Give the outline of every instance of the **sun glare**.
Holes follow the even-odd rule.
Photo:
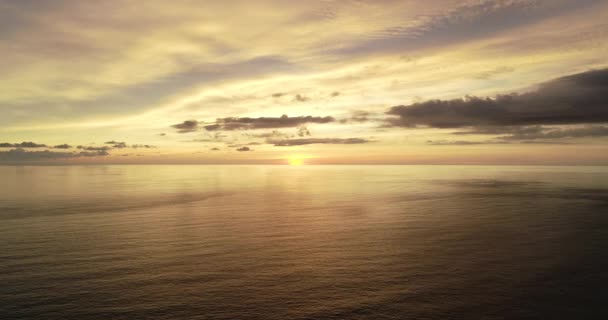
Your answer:
[[[300,157],[296,156],[290,156],[288,159],[288,161],[289,165],[296,166],[302,165],[304,164],[304,160]]]

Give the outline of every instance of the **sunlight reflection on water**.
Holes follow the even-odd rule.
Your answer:
[[[606,273],[608,229],[608,169],[597,167],[368,166],[66,166],[62,167],[0,167],[0,313],[13,319],[356,319],[453,318],[575,318],[605,313],[599,293],[608,282]]]

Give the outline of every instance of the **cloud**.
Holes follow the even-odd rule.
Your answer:
[[[527,140],[525,141],[521,141],[521,143],[526,144],[557,144],[561,145],[565,144],[569,144],[571,143],[562,141],[546,140]]]
[[[460,140],[456,141],[442,140],[428,140],[427,143],[428,145],[441,146],[463,146],[472,145],[493,144],[507,144],[507,142],[501,141],[466,141]]]
[[[275,146],[294,146],[314,144],[362,144],[372,142],[372,141],[366,139],[358,138],[344,138],[346,139],[338,138],[305,138],[301,139],[286,139],[278,140],[270,139],[266,142]]]
[[[50,160],[86,157],[101,157],[110,155],[106,150],[90,152],[88,151],[78,152],[58,152],[46,150],[44,151],[28,151],[22,148],[17,148],[7,151],[0,151],[0,161],[12,163],[32,161]]]
[[[370,116],[372,116],[372,113],[367,111],[361,110],[352,110],[351,113],[350,117],[343,119],[342,118],[339,122],[344,124],[347,123],[361,123],[370,121]]]
[[[56,145],[52,147],[55,149],[68,149],[72,148],[72,146],[67,144],[59,144],[61,145]]]
[[[76,152],[77,157],[82,157],[80,156],[89,157],[106,156],[111,155],[105,150],[96,150],[98,151],[90,152],[85,151],[77,153]]]
[[[482,80],[488,80],[493,78],[498,75],[513,72],[515,71],[515,68],[506,66],[501,66],[503,67],[498,67],[491,70],[484,71],[474,76],[474,78]]]
[[[127,144],[124,142],[119,142],[112,140],[113,141],[108,141],[104,143],[107,144],[112,145],[113,148],[122,149],[127,147]]]
[[[246,146],[242,146],[244,147],[237,148],[236,151],[243,152],[249,151],[253,151],[253,150]]]
[[[281,132],[277,130],[272,130],[274,131],[255,134],[246,134],[254,138],[288,138],[294,136],[287,133]]]
[[[302,94],[295,94],[293,97],[293,101],[296,102],[306,102],[311,100],[311,98]],[[288,93],[280,92],[276,92],[278,93],[274,93],[270,96],[273,98],[280,98],[288,95]]]
[[[146,148],[148,149],[153,148],[157,148],[157,147],[153,145],[143,144],[134,144],[129,147],[134,149],[141,148]]]
[[[433,100],[406,105],[391,107],[387,114],[399,117],[388,119],[388,126],[414,127],[419,125],[438,128],[479,127],[570,124],[601,123],[608,122],[608,69],[602,69],[585,72],[559,78],[542,84],[535,90],[527,93],[499,95],[494,98],[482,98],[471,96],[462,99],[444,100]]]
[[[310,98],[300,94],[296,94],[294,97],[294,101],[303,102],[309,101],[310,99]]]
[[[219,140],[204,138],[198,138],[194,139],[185,141],[186,142],[219,142]]]
[[[111,149],[110,147],[106,146],[99,147],[89,146],[87,146],[89,147],[80,145],[76,148],[88,151],[99,151],[97,152],[107,151]]]
[[[22,142],[20,143],[0,143],[0,148],[45,148],[48,146],[44,144],[39,144],[32,142]]]
[[[299,137],[310,136],[311,134],[309,130],[306,126],[301,126],[297,128],[297,134]]]
[[[186,142],[225,142],[225,138],[228,138],[228,135],[223,134],[220,132],[215,132],[213,133],[204,133],[202,138],[195,138],[191,140],[185,141]]]
[[[505,31],[540,22],[545,19],[571,12],[576,9],[600,3],[598,0],[580,0],[576,1],[564,0],[537,0],[533,1],[521,0],[498,0],[494,1],[467,1],[463,4],[451,9],[444,13],[421,17],[415,20],[408,20],[404,23],[387,27],[371,34],[366,34],[363,38],[329,51],[330,54],[349,56],[358,56],[379,53],[399,53],[436,47],[486,38]]]
[[[250,146],[261,145],[264,143],[256,142],[250,142],[248,143],[240,143],[242,144],[237,143],[227,144],[227,147],[232,148],[237,148],[245,146]]]
[[[216,147],[209,149],[212,151],[219,151],[220,149]]]
[[[532,126],[491,126],[487,127],[485,126],[472,128],[466,131],[462,131],[452,132],[452,134],[457,135],[473,135],[471,134],[480,135],[485,135],[514,134],[526,134],[539,133],[546,129],[540,125],[534,125]]]
[[[498,139],[511,140],[532,140],[545,139],[550,140],[554,139],[575,138],[600,137],[608,137],[608,126],[590,125],[592,126],[588,126],[577,128],[552,128],[534,127],[530,130],[523,129],[510,135],[502,136]]]
[[[89,70],[109,65],[122,68],[121,73],[130,70],[149,70],[149,72],[133,72],[121,82],[110,84],[95,76],[83,76],[82,72],[74,73],[70,67],[64,67],[63,71],[31,81],[32,91],[37,92],[28,99],[19,99],[24,95],[23,90],[13,90],[12,100],[3,102],[7,109],[18,109],[23,111],[18,113],[10,112],[6,117],[0,117],[0,125],[14,124],[31,120],[49,114],[60,115],[65,119],[77,119],[93,115],[128,115],[150,109],[168,96],[181,93],[203,84],[216,85],[223,81],[247,78],[256,75],[266,75],[285,72],[293,67],[281,56],[258,56],[241,60],[210,62],[191,61],[183,65],[178,63],[179,58],[169,54],[155,57],[167,61],[167,66],[146,66],[148,59],[141,61],[130,61],[129,65],[124,65],[124,60],[118,60],[112,63],[106,62],[91,63]],[[58,58],[61,67],[71,65],[67,59]],[[32,77],[31,70],[24,70],[24,76]],[[12,86],[0,86],[1,91],[10,90]],[[70,94],[75,91],[82,92],[78,95]],[[19,83],[7,82],[14,87]],[[103,74],[105,70],[99,70],[98,74]],[[37,51],[47,49],[36,47]],[[49,82],[49,78],[55,79]]]
[[[183,122],[178,124],[172,125],[171,127],[178,129],[178,133],[185,133],[194,132],[198,130],[199,130],[199,122],[196,120],[187,120]]]
[[[296,127],[310,123],[315,123],[322,124],[334,122],[334,118],[329,116],[325,117],[311,116],[288,117],[287,115],[283,115],[280,117],[261,117],[257,118],[241,117],[230,117],[217,119],[215,123],[203,126],[204,130],[211,131],[224,130],[228,131],[235,130],[262,129]]]

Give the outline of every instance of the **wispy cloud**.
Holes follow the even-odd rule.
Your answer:
[[[72,148],[72,146],[68,144],[59,144],[61,145],[56,145],[52,147],[55,149],[68,149]]]
[[[267,141],[269,144],[273,144],[275,146],[294,146],[316,144],[362,144],[371,142],[373,141],[361,138],[305,138],[301,139],[285,139],[277,140],[271,139]]]
[[[289,117],[285,114],[280,117],[261,117],[257,118],[243,117],[230,117],[217,119],[215,123],[203,126],[203,128],[209,131],[224,130],[228,131],[233,130],[262,129],[297,127],[302,125],[311,123],[322,124],[334,122],[335,118],[328,116],[324,117],[314,116],[305,116]]]
[[[324,117],[314,116],[305,116],[289,117],[285,114],[280,117],[261,117],[257,118],[245,117],[236,117],[218,118],[214,123],[205,123],[194,120],[188,120],[176,125],[171,126],[177,129],[179,133],[183,133],[194,132],[203,129],[207,131],[225,131],[244,130],[265,129],[280,128],[297,127],[302,125],[311,123],[322,124],[334,122],[335,118],[328,116]]]
[[[124,142],[120,142],[112,140],[113,141],[109,141],[105,142],[105,144],[112,145],[113,148],[122,149],[127,147],[127,144]]]
[[[347,56],[367,55],[385,52],[402,52],[427,49],[432,47],[445,46],[455,43],[461,43],[491,36],[495,34],[541,21],[577,9],[599,3],[599,0],[583,0],[579,1],[561,0],[539,0],[535,1],[517,0],[485,0],[466,3],[441,13],[419,17],[417,20],[386,27],[372,34],[363,35],[362,39],[329,51],[333,54]]]
[[[367,122],[372,120],[373,113],[363,110],[353,110],[352,112],[351,110],[351,115],[347,118],[340,119],[339,122],[344,124],[349,123],[362,123]]]
[[[22,148],[18,148],[6,151],[0,151],[0,162],[15,163],[33,161],[52,160],[85,157],[102,157],[110,155],[106,150],[102,150],[90,152],[89,151],[75,152],[58,152],[46,150],[42,151],[29,151]]]
[[[248,136],[255,138],[287,138],[294,137],[292,136],[294,135],[283,132],[276,130],[274,130],[270,132],[256,133],[244,133]]]
[[[111,146],[112,148],[116,149],[133,148],[131,149],[146,148],[156,148],[156,146],[145,144],[134,144],[130,145],[125,142],[121,142],[112,140],[113,141],[108,141],[103,143]]]
[[[111,147],[105,146],[98,147],[94,146],[84,146],[80,145],[76,148],[79,149],[90,151],[107,151],[111,150]]]
[[[45,148],[48,146],[44,144],[40,144],[32,142],[11,143],[5,143],[7,142],[3,143],[0,143],[0,148]]]
[[[573,138],[608,137],[608,126],[592,125],[576,128],[552,128],[534,127],[529,130],[521,130],[512,134],[499,137],[500,139],[509,140],[536,140],[543,139],[548,140]]]
[[[501,141],[490,141],[492,140],[484,141],[479,141],[453,140],[428,140],[427,143],[428,145],[441,146],[465,146],[474,145],[495,144],[507,144],[507,142]]]

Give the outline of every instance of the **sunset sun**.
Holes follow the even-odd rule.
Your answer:
[[[288,164],[294,166],[298,166],[303,165],[305,164],[303,159],[301,157],[297,156],[290,156],[288,159]]]

